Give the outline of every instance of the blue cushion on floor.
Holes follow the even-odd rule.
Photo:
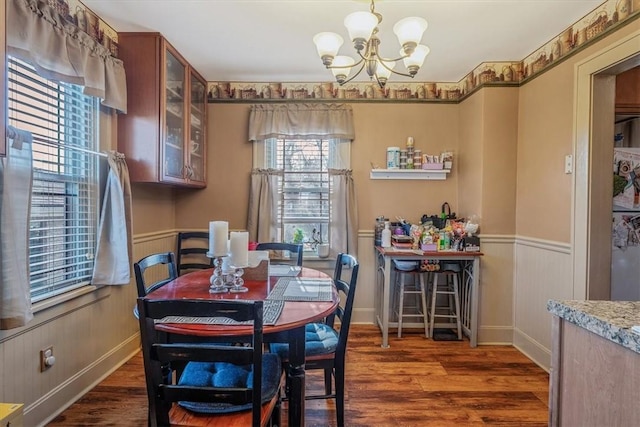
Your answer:
[[[305,326],[305,355],[309,356],[332,353],[336,350],[338,342],[338,332],[324,323],[312,323]],[[283,358],[288,358],[288,344],[284,343],[270,344],[270,351],[279,355]]]
[[[219,387],[252,387],[253,374],[251,365],[241,366],[220,362],[189,362],[186,366],[178,384],[185,385]],[[277,392],[281,375],[281,359],[274,353],[263,354],[262,397],[262,403],[268,402]],[[219,413],[227,413],[251,410],[252,406],[251,402],[239,405],[217,402],[199,402],[179,401],[178,405],[194,412],[210,414]]]

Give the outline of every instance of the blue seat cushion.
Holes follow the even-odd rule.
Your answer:
[[[178,384],[185,385],[208,387],[241,387],[252,388],[253,370],[251,365],[236,365],[224,362],[189,362],[184,369]],[[265,403],[272,399],[278,390],[281,374],[281,360],[276,354],[268,353],[263,355],[262,394],[262,402]],[[252,402],[237,405],[221,402],[201,402],[179,401],[179,405],[184,408],[197,413],[214,414],[227,413],[251,410]]]
[[[305,326],[305,356],[311,356],[325,354],[329,354],[335,352],[338,344],[338,332],[326,324],[320,323],[312,323]],[[270,345],[270,351],[277,354],[284,359],[288,358],[288,343],[275,343]]]

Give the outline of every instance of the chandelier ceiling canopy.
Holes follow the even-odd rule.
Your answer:
[[[396,35],[401,46],[398,58],[385,58],[380,55],[379,50],[380,40],[377,35],[378,31],[378,26],[382,21],[382,15],[375,11],[374,0],[372,0],[370,6],[370,12],[355,12],[348,15],[344,20],[351,40],[359,58],[356,62],[351,56],[336,55],[344,42],[340,35],[330,32],[322,32],[315,35],[313,39],[317,49],[318,54],[326,68],[331,70],[338,83],[342,85],[354,79],[364,68],[372,80],[375,79],[382,89],[392,73],[413,78],[423,64],[426,57],[430,50],[427,46],[419,44],[428,24],[425,19],[418,17],[408,17],[400,20],[394,25],[393,30]],[[402,72],[394,70],[396,62],[402,60],[408,72]],[[355,68],[355,75],[349,76]]]

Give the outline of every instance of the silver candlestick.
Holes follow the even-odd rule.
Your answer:
[[[233,293],[240,293],[247,292],[248,288],[244,286],[244,279],[241,278],[244,273],[244,267],[248,267],[245,265],[243,266],[230,266],[234,270],[233,275],[233,287],[229,291]]]
[[[225,282],[223,274],[223,261],[222,256],[209,256],[214,259],[213,263],[214,265],[214,269],[212,274],[209,280],[210,284],[209,293],[223,293],[227,292],[227,288],[225,286]],[[211,255],[207,252],[207,256]]]

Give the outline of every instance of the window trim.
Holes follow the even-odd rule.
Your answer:
[[[306,140],[313,141],[320,140],[325,141],[336,149],[334,152],[329,154],[328,169],[346,169],[350,168],[351,158],[351,140],[331,138],[309,138]],[[306,139],[297,137],[295,138],[273,138],[253,142],[253,161],[252,165],[254,169],[260,169],[273,168],[270,166],[266,165],[266,158],[267,144],[274,140],[285,140],[289,139],[300,140]],[[329,216],[327,222],[328,232],[330,241],[331,230],[330,232],[331,222],[331,187],[327,190],[329,201]],[[304,248],[305,258],[314,256],[315,251],[306,247]],[[300,218],[299,223],[312,223],[317,221],[312,218]],[[282,230],[282,239],[284,235],[284,229],[283,224],[278,224]],[[331,175],[329,174],[328,178],[329,182],[329,186],[331,186]],[[281,196],[279,192],[278,196]]]
[[[86,157],[79,159],[82,163],[82,174],[72,173],[50,172],[34,163],[34,181],[45,178],[49,175],[68,177],[70,179],[51,180],[64,186],[73,185],[88,186],[78,194],[75,202],[89,201],[92,207],[88,210],[79,207],[73,211],[91,227],[96,244],[99,232],[102,200],[106,181],[104,170],[104,159],[107,155],[99,151],[104,139],[103,128],[104,111],[100,107],[99,98],[82,93],[82,86],[75,85],[68,106],[61,115],[59,109],[52,115],[44,111],[42,117],[45,122],[47,115],[63,122],[78,114],[84,126],[88,123],[90,133],[93,139],[93,147],[78,146],[71,143],[67,143],[70,150]],[[81,269],[82,274],[77,276],[75,283],[63,285],[66,281],[61,282],[57,280],[51,284],[37,287],[38,294],[34,295],[33,283],[29,284],[32,311],[35,313],[77,298],[99,289],[90,283],[94,260],[90,264]],[[54,88],[55,100],[65,96],[61,86],[72,85],[69,83],[52,81],[42,76],[37,76],[44,81],[34,81],[33,86],[27,83],[33,79],[20,68],[24,62],[14,58],[20,67],[9,70],[9,60],[7,59],[7,76],[23,74],[27,84],[18,81],[8,85],[6,96],[8,108],[12,105],[9,96],[9,91],[15,91],[28,99],[30,90],[38,91],[46,89],[50,83]],[[45,137],[39,138],[35,133],[36,143],[56,149],[58,140]],[[28,129],[33,126],[46,133],[47,128],[38,123],[39,116],[24,122],[22,127]],[[71,127],[66,131],[69,138],[78,138],[76,127]],[[75,158],[66,153],[63,155],[74,159],[70,163],[65,160],[62,165],[67,168],[74,168]],[[81,246],[85,249],[91,249],[91,254],[95,254],[95,244]],[[10,118],[8,113],[9,124],[13,120],[22,121],[19,111],[16,117]],[[81,260],[77,251],[72,254],[74,259]],[[91,170],[91,176],[84,174],[85,170]],[[83,195],[82,191],[91,191],[91,194]],[[83,264],[74,261],[71,265]],[[49,291],[40,293],[44,288]],[[34,104],[27,103],[27,108]],[[36,75],[37,71],[30,71]],[[29,217],[30,224],[33,217]],[[32,248],[28,245],[30,249],[30,258]],[[38,108],[36,103],[33,108]]]

